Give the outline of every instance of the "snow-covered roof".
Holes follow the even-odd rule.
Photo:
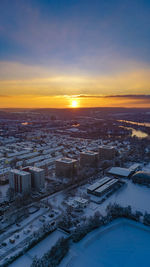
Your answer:
[[[21,176],[29,174],[28,172],[16,169],[11,169],[11,172],[18,175],[22,175]]]
[[[105,177],[101,179],[88,187],[87,190],[92,191],[93,191],[101,186],[106,183],[109,182],[111,178],[109,177]]]
[[[70,163],[78,161],[77,160],[70,158],[65,157],[63,158],[58,159],[55,161],[59,162],[68,163],[69,164]]]
[[[88,150],[81,152],[81,154],[85,154],[93,156],[100,154],[98,152],[90,151],[91,150]]]
[[[127,177],[131,174],[132,170],[125,168],[117,167],[113,167],[106,173],[113,175],[124,177]]]
[[[138,163],[137,163],[135,163],[129,167],[129,170],[135,171],[142,165]]]

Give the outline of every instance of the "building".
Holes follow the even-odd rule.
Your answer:
[[[77,176],[77,163],[78,161],[74,159],[68,158],[64,157],[66,158],[61,158],[56,160],[55,163],[55,170],[56,176],[60,177],[64,177],[71,178],[75,176],[76,174]]]
[[[75,200],[75,204],[76,202],[78,206],[80,208],[86,208],[89,202],[90,201],[81,197],[75,197],[74,202]]]
[[[23,170],[30,173],[31,175],[31,187],[36,190],[39,191],[45,188],[45,170],[37,167],[28,166],[30,167],[23,168]]]
[[[93,195],[99,196],[99,197],[103,195],[109,191],[118,183],[118,179],[114,179],[113,177],[113,179],[109,177],[105,177],[101,179],[97,182],[96,182],[88,187],[87,189],[87,193],[89,193]]]
[[[116,177],[128,178],[133,172],[132,169],[125,168],[119,167],[113,167],[106,172],[110,175],[112,175]]]
[[[100,197],[101,196],[108,192],[109,191],[118,183],[118,179],[111,179],[110,181],[100,187],[94,191],[94,193],[95,195]]]
[[[31,189],[31,174],[25,171],[20,170],[16,169],[12,169],[10,172],[9,177],[9,182],[10,188],[11,188],[17,193],[25,194],[26,193],[30,193]]]
[[[131,177],[133,182],[136,183],[146,185],[150,185],[150,172],[143,171],[140,171],[136,172],[136,173],[131,176],[133,177]]]
[[[129,167],[129,171],[130,170],[133,172],[139,171],[141,168],[141,164],[137,163],[135,163]]]
[[[86,152],[81,152],[80,155],[80,164],[83,168],[85,166],[92,167],[96,167],[98,166],[99,158],[99,154],[98,152],[90,151],[84,151]]]
[[[91,185],[87,188],[87,193],[91,193],[91,194],[98,188],[111,180],[111,178],[109,177],[105,177],[103,178]]]
[[[70,198],[69,200],[65,201],[65,203],[66,205],[75,209],[81,209],[86,208],[89,202],[90,201],[81,197],[76,197],[74,198]]]
[[[112,146],[102,145],[104,146],[100,146],[99,149],[99,156],[100,160],[113,160],[115,158],[116,150],[113,146]]]

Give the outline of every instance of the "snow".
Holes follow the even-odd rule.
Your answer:
[[[73,245],[70,250],[68,256],[66,256],[59,266],[62,267],[76,267],[80,266],[85,267],[120,267],[136,267],[140,266],[149,267],[149,259],[150,249],[149,245],[150,241],[150,229],[142,224],[130,221],[130,220],[121,219],[115,221],[109,225],[96,230],[89,234],[82,240],[80,242]]]
[[[125,185],[115,192],[109,197],[101,204],[94,203],[92,201],[84,211],[84,215],[88,217],[89,216],[93,216],[95,212],[95,211],[99,211],[103,216],[107,213],[105,211],[107,206],[111,203],[111,204],[116,203],[120,204],[120,205],[125,207],[129,205],[132,207],[133,211],[138,210],[142,212],[143,213],[147,212],[150,213],[150,204],[149,206],[150,200],[150,189],[145,186],[140,185],[132,183],[132,181],[130,180],[124,179],[120,179],[125,182]],[[81,189],[80,187],[80,192],[86,192],[85,186]],[[101,199],[98,197],[94,197],[98,200]],[[92,195],[91,200],[93,197]]]
[[[11,264],[9,265],[12,267],[21,267],[19,266],[24,267],[29,267],[31,265],[32,261],[32,259],[31,258],[26,255],[28,254],[26,254],[20,257],[15,261]]]
[[[12,267],[29,267],[31,265],[32,261],[35,255],[36,256],[39,258],[43,256],[47,251],[51,249],[58,240],[58,239],[62,237],[66,237],[66,234],[58,230],[55,231],[43,240],[36,245],[22,256],[20,257],[15,261],[11,264],[9,265]]]
[[[131,173],[132,171],[130,169],[118,167],[112,167],[108,172],[108,174],[120,176],[124,177],[128,177]]]
[[[150,204],[149,206],[150,200],[150,188],[145,187],[147,186],[143,186],[136,184],[132,183],[132,182],[133,181],[129,180],[127,182],[126,180],[126,185],[124,186],[119,190],[115,192],[112,196],[105,201],[105,202],[101,205],[106,207],[110,202],[113,203],[115,202],[123,206],[126,206],[131,205],[131,207],[135,210],[141,210],[139,211],[144,212],[146,211],[150,213]]]
[[[82,215],[78,216],[93,216],[96,211],[100,211],[103,216],[106,212],[105,209],[109,203],[117,203],[122,206],[126,206],[131,205],[133,211],[138,210],[144,213],[146,211],[150,213],[150,189],[145,186],[140,185],[132,183],[132,181],[127,179],[122,179],[126,184],[118,190],[101,204],[93,203],[95,202],[90,202],[88,206],[84,209]],[[39,220],[39,216],[45,215],[45,220],[50,219],[47,215],[50,212],[46,209],[42,208],[34,214],[30,215],[30,217],[26,219],[21,223],[21,227],[17,230],[20,232],[24,226],[28,229],[32,222],[31,234],[30,232],[27,236],[21,231],[20,235],[19,240],[16,240],[13,246],[7,239],[7,243],[9,243],[8,247],[14,247],[21,239],[21,241],[32,234],[33,230],[39,229],[44,224]],[[53,234],[52,234],[38,244],[31,250],[23,256],[21,257],[22,261],[27,262],[26,257],[31,260],[35,255],[42,256],[49,248],[50,250],[51,245],[54,245],[55,237],[53,241]],[[65,191],[62,190],[61,192],[58,192],[50,196],[45,198],[45,201],[50,203],[56,207],[60,207],[61,210],[65,210],[66,206],[63,204],[66,197]],[[76,197],[86,197],[87,193],[87,188],[90,184],[87,184],[77,189],[76,193]],[[10,265],[18,267],[20,263],[20,258],[14,263],[19,262],[18,265]],[[11,229],[11,232],[13,228],[18,228],[14,225]],[[20,264],[24,267],[29,266]],[[7,248],[3,248],[3,250],[7,250]],[[43,200],[42,202],[44,202],[44,198]],[[40,243],[43,242],[45,243]]]
[[[29,242],[29,241],[32,237],[34,232],[38,232],[45,222],[46,223],[50,223],[56,221],[58,216],[60,215],[58,211],[56,210],[50,212],[49,209],[41,208],[40,210],[31,215],[20,224],[20,228],[15,225],[13,225],[6,233],[5,231],[5,236],[2,241],[8,244],[4,247],[0,247],[0,254],[1,258],[3,256],[2,262],[4,261],[4,257],[6,257],[9,253],[9,256],[15,255],[19,250],[25,246],[25,244]],[[14,239],[14,243],[10,243],[10,239]],[[53,213],[53,217],[49,216]],[[14,234],[16,230],[17,228],[17,232]],[[9,237],[8,233],[10,233]],[[9,251],[13,249],[13,251]],[[0,263],[1,265],[1,260]]]

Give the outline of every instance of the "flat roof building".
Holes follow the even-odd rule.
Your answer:
[[[27,172],[20,170],[16,169],[12,169],[9,174],[9,182],[10,188],[12,188],[15,192],[16,193],[22,193],[20,194],[30,193],[31,189],[31,174]]]
[[[144,184],[149,185],[150,183],[150,172],[143,171],[139,171],[137,172],[134,174],[133,174],[131,178],[134,183]]]
[[[75,176],[77,173],[77,162],[78,162],[77,160],[65,157],[63,158],[57,159],[55,162],[55,170],[56,176],[61,177],[66,177],[70,178]]]
[[[132,172],[139,171],[141,167],[141,164],[137,163],[135,163],[129,167],[129,170],[134,171]]]
[[[110,181],[112,179],[109,177],[105,177],[101,179],[97,182],[96,182],[88,187],[87,189],[87,193],[91,193],[101,186]]]
[[[113,167],[108,171],[107,172],[108,174],[113,175],[119,177],[126,177],[126,178],[130,176],[133,172],[132,169],[117,167]]]
[[[83,151],[85,152],[81,152],[80,155],[80,165],[84,167],[85,166],[93,167],[97,167],[98,166],[99,158],[99,154],[98,152],[90,151]]]
[[[116,150],[113,146],[112,146],[102,145],[104,146],[100,146],[99,149],[99,156],[100,160],[111,160],[115,158]]]
[[[39,191],[45,188],[45,170],[34,166],[32,166],[34,167],[31,166],[23,168],[23,170],[30,173],[31,175],[31,187],[34,189]]]
[[[101,196],[107,192],[115,186],[118,182],[118,180],[116,179],[111,179],[111,180],[100,187],[94,191],[94,194],[97,196]]]

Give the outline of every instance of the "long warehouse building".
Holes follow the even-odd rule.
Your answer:
[[[111,189],[112,189],[112,187],[118,183],[118,179],[113,179],[111,180],[107,183],[97,189],[93,192],[96,196],[101,196],[107,192]]]
[[[111,178],[109,177],[105,177],[101,179],[97,182],[96,182],[88,187],[87,189],[87,193],[93,193],[93,191],[94,191],[103,185],[111,180]]]

